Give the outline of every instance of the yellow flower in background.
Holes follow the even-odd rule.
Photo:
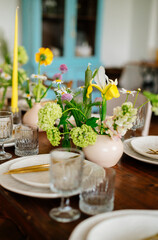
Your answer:
[[[87,90],[87,98],[89,98],[89,96],[93,90],[93,87],[97,88],[101,93],[103,98],[103,96],[107,99],[105,100],[109,100],[113,98],[118,98],[120,95],[117,86],[117,80],[113,81],[108,79],[108,77],[105,73],[105,70],[103,66],[101,66],[98,70],[95,77],[94,76],[95,85],[93,82],[92,84],[93,78],[90,82],[90,84]]]
[[[43,64],[46,66],[51,64],[53,59],[53,55],[52,51],[48,48],[40,48],[38,53],[36,53],[35,58],[36,62],[39,62],[41,66]]]

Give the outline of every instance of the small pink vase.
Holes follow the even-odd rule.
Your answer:
[[[38,119],[38,111],[42,108],[41,103],[35,103],[32,108],[27,111],[24,115],[23,119],[23,123],[26,124],[36,125],[37,127]]]
[[[120,159],[123,153],[123,144],[121,140],[120,139],[114,140],[108,136],[106,135],[99,135],[98,134],[97,139],[94,145],[90,145],[84,148],[83,149],[86,159],[87,159],[103,167],[108,168],[113,166],[117,164],[117,163]]]

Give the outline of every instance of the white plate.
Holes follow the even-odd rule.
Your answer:
[[[78,239],[83,240],[87,240],[87,237],[90,232],[93,228],[94,227],[98,224],[105,220],[112,219],[110,218],[121,216],[133,215],[138,214],[142,214],[156,216],[158,217],[158,211],[156,210],[118,210],[120,211],[116,211],[105,213],[100,214],[89,218],[83,221],[78,225],[76,227],[71,234],[69,240],[74,240]],[[104,240],[106,240],[105,236],[104,235]],[[98,235],[96,239],[98,240]],[[126,240],[129,238],[125,239]],[[108,238],[107,240],[109,240]],[[124,227],[125,229],[125,226]]]
[[[135,213],[137,214],[133,214],[118,216],[112,217],[114,218],[107,219],[99,223],[93,228],[90,231],[86,239],[87,240],[106,240],[104,239],[111,240],[135,240],[142,239],[158,234],[158,215],[156,216],[145,214]]]
[[[53,192],[51,192],[49,188],[37,187],[31,186],[27,184],[21,183],[23,182],[18,181],[11,176],[12,175],[7,175],[3,174],[3,173],[8,171],[11,165],[16,162],[27,159],[29,163],[29,159],[32,160],[31,158],[36,156],[32,156],[28,157],[29,156],[26,157],[18,158],[7,162],[0,165],[0,183],[2,187],[13,192],[21,194],[26,196],[42,198],[57,198],[61,197],[61,194]],[[104,176],[105,172],[103,168],[93,163],[89,163],[92,164],[93,171],[91,176],[96,175],[98,176],[98,174]],[[47,154],[36,155],[41,157],[38,158],[42,158],[45,159],[48,155],[49,154]],[[79,190],[78,190],[72,195],[76,195],[79,194]]]
[[[50,183],[49,175],[49,171],[45,171],[43,172],[36,172],[17,174],[12,174],[11,176],[17,180],[21,182],[32,186],[39,187],[44,187],[49,188],[49,181]],[[8,169],[10,170],[23,167],[37,165],[44,164],[48,164],[50,161],[49,153],[45,155],[37,155],[28,157],[23,160],[15,162],[16,163],[11,164],[10,168]],[[95,165],[90,162],[85,160],[84,163],[83,181],[93,172],[94,168],[101,168],[97,165]]]
[[[156,155],[157,154],[152,154],[146,153],[150,151],[149,148],[155,150],[157,150],[158,152],[158,136],[147,136],[145,137],[138,137],[134,138],[131,142],[131,145],[135,151],[144,156],[146,156],[150,158],[157,159],[158,159],[158,154]]]
[[[123,144],[124,144],[124,154],[125,152],[128,156],[133,157],[133,158],[138,160],[144,162],[152,164],[158,165],[158,160],[149,158],[149,157],[144,156],[140,154],[133,150],[133,148],[131,146],[131,141],[134,139],[127,139],[129,140],[125,140]]]

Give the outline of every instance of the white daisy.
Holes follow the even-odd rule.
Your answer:
[[[46,79],[47,81],[47,77],[43,75],[33,74],[32,73],[31,78],[35,78],[40,79],[45,81]]]
[[[31,98],[31,94],[29,93],[25,93],[23,96],[23,97],[28,99],[29,101]]]
[[[60,79],[57,79],[53,81],[53,83],[62,84],[63,82],[65,82]]]
[[[123,88],[121,89],[123,90],[120,90],[121,93],[126,94],[131,94],[133,97],[134,95],[137,91],[133,91],[127,90]]]
[[[1,77],[5,79],[6,80],[10,80],[11,78],[12,77],[8,74],[4,72],[2,74],[1,72]]]

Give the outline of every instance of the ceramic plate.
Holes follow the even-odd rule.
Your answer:
[[[129,140],[125,140],[123,144],[124,144],[124,153],[125,153],[129,156],[137,160],[148,163],[158,165],[158,160],[147,157],[140,154],[133,150],[132,146],[131,145],[131,141],[134,139],[127,139]]]
[[[109,220],[115,217],[126,216],[136,215],[140,215],[144,214],[146,216],[150,215],[151,216],[157,216],[158,218],[158,211],[156,210],[119,210],[115,211],[99,214],[95,216],[89,218],[83,221],[78,225],[76,227],[71,234],[69,240],[74,240],[78,239],[83,240],[87,240],[87,238],[91,231],[100,223],[101,223],[106,220]],[[108,239],[106,240],[112,239],[110,238],[106,239],[104,235],[104,240]],[[101,234],[99,232],[99,235],[94,239],[97,239],[98,240],[98,236]],[[128,238],[124,239],[120,239],[123,240],[127,240]],[[118,238],[116,236],[115,240]],[[124,228],[125,230],[125,227]]]
[[[148,136],[144,137],[138,137],[134,138],[131,142],[131,145],[135,151],[142,155],[149,157],[149,158],[158,159],[158,153],[157,151],[157,154],[150,154],[147,152],[151,152],[151,153],[153,152],[148,149],[152,149],[158,151],[158,141],[158,136]]]
[[[58,198],[62,196],[60,194],[55,192],[51,192],[49,188],[41,187],[36,187],[25,184],[17,180],[10,175],[8,175],[2,174],[9,170],[11,165],[19,161],[27,159],[29,163],[29,159],[31,159],[30,162],[32,161],[31,157],[37,157],[37,159],[42,158],[44,159],[48,157],[48,154],[41,154],[41,155],[26,157],[18,158],[13,160],[7,161],[7,162],[0,165],[0,183],[2,187],[13,192],[27,196],[33,197],[44,198]],[[93,163],[90,163],[93,169],[91,176],[95,176],[94,177],[99,174],[99,175],[104,177],[105,173],[104,169]],[[77,190],[73,195],[76,195],[79,194],[80,190]],[[69,196],[73,196],[72,195],[71,193]],[[39,158],[36,156],[40,156]],[[88,165],[88,160],[87,163]]]
[[[158,234],[158,215],[156,216],[145,214],[128,214],[126,215],[118,216],[105,220],[100,223],[98,223],[95,227],[91,229],[86,239],[87,240],[110,240],[128,240],[135,240],[142,239]]]
[[[45,171],[43,172],[36,172],[17,174],[12,174],[11,176],[17,180],[21,182],[32,186],[39,187],[44,187],[49,188],[49,181],[50,183],[49,176],[49,171]],[[34,165],[47,164],[50,162],[50,158],[49,154],[44,154],[46,155],[38,155],[26,157],[25,159],[21,158],[22,160],[21,161],[19,160],[11,165],[9,169],[10,170],[18,168],[30,166]],[[85,160],[84,163],[83,181],[85,181],[86,178],[92,174],[93,170],[97,168],[101,168],[97,165],[95,165],[90,162]]]

